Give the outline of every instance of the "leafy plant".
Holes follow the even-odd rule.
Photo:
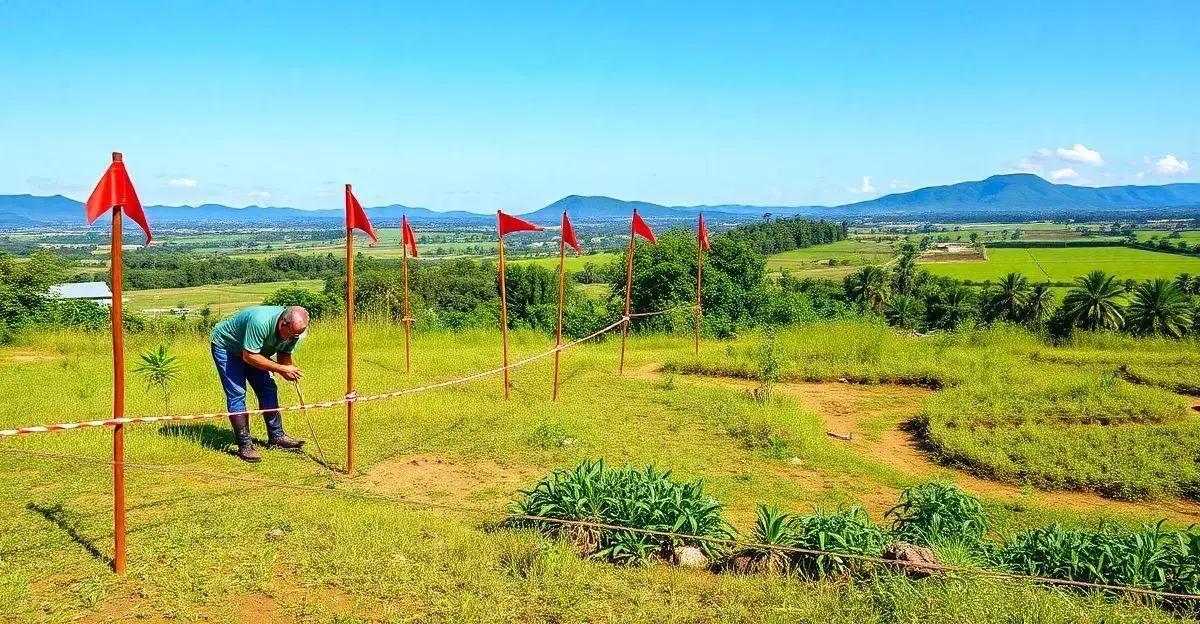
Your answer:
[[[856,506],[844,510],[829,511],[818,507],[813,514],[797,518],[793,545],[804,548],[859,555],[880,556],[884,547],[890,540],[888,533],[871,522],[865,510]],[[803,574],[810,577],[822,577],[832,575],[845,575],[864,570],[862,560],[841,557],[835,554],[809,555],[796,554],[795,559],[797,569]]]
[[[961,491],[952,483],[935,481],[906,488],[902,491],[897,505],[886,512],[885,518],[893,518],[893,528],[897,536],[906,541],[928,546],[943,542],[957,542],[980,543],[988,529],[986,517],[978,499]]]
[[[141,361],[134,370],[141,376],[146,385],[147,390],[155,390],[163,396],[164,406],[164,414],[170,414],[170,393],[171,385],[179,379],[183,366],[177,360],[176,356],[169,354],[166,345],[160,345],[156,351],[151,351],[140,355]]]
[[[1133,530],[1111,522],[1102,523],[1096,530],[1081,530],[1067,529],[1057,524],[1020,533],[1010,539],[995,555],[995,564],[1019,573],[1098,583],[1135,586],[1170,592],[1195,594],[1200,590],[1200,531],[1194,526],[1186,531],[1164,530],[1162,521]]]
[[[672,478],[669,471],[659,471],[652,467],[641,470],[629,467],[608,468],[603,460],[582,462],[573,469],[555,471],[528,490],[510,508],[513,514],[590,522],[659,531],[667,531],[701,536],[726,537],[731,534],[722,514],[724,504],[704,494],[702,480],[680,483]],[[682,539],[597,527],[567,527],[561,524],[528,519],[515,521],[520,525],[530,525],[550,534],[564,534],[584,553],[593,557],[626,564],[641,564],[657,556],[669,560],[674,550],[684,545],[698,546],[712,557],[718,550],[711,541]]]
[[[751,540],[764,546],[779,546],[790,547],[796,545],[797,535],[797,518],[790,514],[782,512],[776,507],[769,507],[760,504],[756,510],[756,520],[751,533]],[[776,574],[786,572],[790,567],[791,556],[787,552],[777,549],[756,546],[745,550],[740,554],[750,556],[753,562],[752,569]]]

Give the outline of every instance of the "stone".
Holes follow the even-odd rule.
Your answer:
[[[903,562],[902,564],[893,564],[897,569],[914,578],[922,578],[932,575],[938,571],[940,563],[936,555],[931,549],[903,542],[898,542],[887,547],[883,553],[883,558],[890,561]]]
[[[677,549],[675,553],[677,565],[688,568],[695,569],[707,569],[709,565],[709,559],[700,548],[692,546],[685,546]]]

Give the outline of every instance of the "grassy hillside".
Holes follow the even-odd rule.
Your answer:
[[[331,622],[363,621],[680,622],[711,621],[1011,621],[1013,614],[1037,614],[1038,621],[1107,622],[1171,618],[1143,606],[1015,583],[964,578],[918,582],[887,574],[870,580],[804,582],[796,578],[720,575],[664,567],[620,568],[578,559],[566,545],[528,533],[493,530],[512,494],[549,471],[589,458],[672,469],[682,478],[705,478],[707,492],[728,503],[730,519],[747,530],[758,502],[794,509],[863,504],[878,522],[900,488],[941,474],[980,494],[998,531],[1058,521],[1081,527],[1106,517],[1133,523],[1158,518],[1160,509],[1094,498],[1038,497],[1019,490],[988,490],[961,472],[872,453],[872,439],[889,440],[900,424],[920,413],[933,417],[928,391],[897,386],[782,385],[770,402],[751,400],[743,383],[654,373],[662,362],[690,362],[690,337],[645,336],[631,339],[627,379],[616,379],[617,342],[589,345],[563,354],[563,399],[549,403],[548,359],[513,373],[513,400],[502,401],[497,377],[392,401],[361,404],[357,410],[359,474],[335,477],[335,491],[292,491],[201,476],[130,470],[130,574],[113,577],[104,558],[112,548],[109,466],[0,454],[0,611],[13,620],[65,621],[74,617]],[[780,336],[784,370],[796,380],[852,375],[865,381],[955,379],[978,373],[996,381],[1004,366],[1046,353],[1030,339],[999,331],[919,341],[863,326],[816,326]],[[109,344],[105,336],[57,332],[0,349],[1,426],[106,417],[109,409]],[[225,423],[207,421],[188,424],[131,426],[127,460],[321,487],[330,481],[311,442],[305,455],[269,450],[262,465],[246,466],[227,452],[232,439]],[[359,393],[419,385],[497,366],[501,347],[493,332],[417,335],[412,376],[403,374],[400,327],[364,324],[358,333]],[[342,395],[344,357],[340,320],[315,324],[298,356],[309,401]],[[186,370],[169,398],[172,413],[223,408],[204,339],[190,336],[165,339]],[[1146,343],[1145,374],[1160,372],[1172,356],[1166,344],[1122,341],[1088,346],[1084,363],[1043,364],[1091,379]],[[108,430],[84,430],[0,441],[0,447],[108,457],[112,438]],[[705,342],[701,362],[753,370],[764,341],[759,335],[727,343]],[[339,465],[344,454],[344,412],[338,409],[309,414],[326,456]],[[479,515],[341,497],[341,491],[379,493],[480,509]],[[162,414],[163,399],[130,374],[129,414]],[[1139,386],[1132,393],[1145,414],[1167,416],[1183,399]],[[512,343],[515,358],[542,351],[552,343],[545,335],[517,332]],[[861,440],[850,445],[825,435],[833,427],[861,427]],[[139,334],[130,338],[130,355],[157,347],[161,339]],[[290,433],[311,439],[303,415],[285,415]],[[32,378],[54,393],[26,391]],[[283,402],[295,401],[294,390],[282,387]]]

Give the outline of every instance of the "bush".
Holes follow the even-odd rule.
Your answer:
[[[263,301],[263,305],[286,306],[301,306],[306,308],[311,318],[316,319],[336,315],[342,312],[342,301],[328,293],[311,291],[303,288],[293,288],[289,287],[278,289]]]
[[[928,546],[950,542],[977,543],[981,544],[988,529],[986,517],[978,499],[962,491],[951,483],[935,481],[906,488],[902,491],[897,505],[886,512],[885,517],[893,518],[893,529],[899,538],[916,544]]]
[[[722,514],[724,505],[704,494],[702,480],[681,483],[672,479],[669,471],[661,472],[651,467],[641,470],[629,467],[610,468],[602,461],[585,461],[571,470],[556,470],[529,490],[521,491],[522,498],[511,506],[510,511],[516,516],[532,516],[592,522],[634,528],[725,538],[731,533]],[[547,533],[565,535],[587,556],[625,564],[641,564],[656,558],[671,559],[675,550],[685,544],[699,547],[711,556],[719,550],[711,541],[683,540],[627,531],[573,526],[535,520],[516,519],[515,524],[535,527]]]
[[[882,555],[883,549],[891,539],[887,531],[873,524],[864,510],[858,507],[852,507],[844,510],[830,511],[818,508],[810,515],[797,518],[794,546],[811,549],[878,557]],[[863,561],[830,555],[805,555],[797,554],[795,558],[796,568],[804,575],[815,578],[830,575],[845,575],[867,569]]]

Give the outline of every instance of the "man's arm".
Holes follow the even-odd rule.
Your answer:
[[[243,350],[242,358],[244,362],[259,369],[278,374],[290,381],[299,380],[302,376],[300,369],[292,364],[292,358],[290,354],[278,354],[279,362],[270,359],[258,353],[252,352],[247,350]]]

